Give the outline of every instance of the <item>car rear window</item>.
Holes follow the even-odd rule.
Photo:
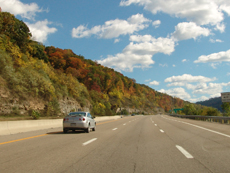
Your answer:
[[[71,112],[73,113],[69,113],[69,116],[85,116],[86,114],[87,113],[82,113],[78,112],[80,113],[76,112]]]

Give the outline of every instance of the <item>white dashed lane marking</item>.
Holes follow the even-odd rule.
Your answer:
[[[176,145],[176,148],[183,154],[184,154],[185,157],[189,159],[193,158],[193,156],[189,153],[182,147],[178,145]]]
[[[95,141],[96,140],[98,139],[96,138],[94,138],[82,144],[84,146],[89,144]]]

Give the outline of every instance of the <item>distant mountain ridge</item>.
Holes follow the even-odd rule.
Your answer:
[[[211,98],[208,100],[197,102],[195,103],[198,104],[205,106],[217,108],[218,110],[222,112],[221,104],[222,105],[221,97],[214,97],[216,98]]]

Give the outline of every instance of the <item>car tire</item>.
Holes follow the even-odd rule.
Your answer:
[[[96,131],[96,124],[95,126],[92,130],[92,131]]]
[[[67,133],[68,129],[63,129],[63,133]]]
[[[87,130],[86,128],[86,133],[90,133],[90,126],[89,124]]]

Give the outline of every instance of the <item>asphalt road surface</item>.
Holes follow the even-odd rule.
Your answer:
[[[0,136],[0,173],[30,173],[34,172],[39,173],[67,173],[76,173],[80,172],[87,173],[138,173],[142,172],[149,173],[181,173],[189,172],[204,173],[208,172],[225,173],[230,172],[230,125],[176,118],[165,115],[155,115],[151,116],[132,116],[116,120],[98,123],[97,128],[95,132],[85,133],[80,131],[63,134],[62,128],[45,130],[4,136]]]

